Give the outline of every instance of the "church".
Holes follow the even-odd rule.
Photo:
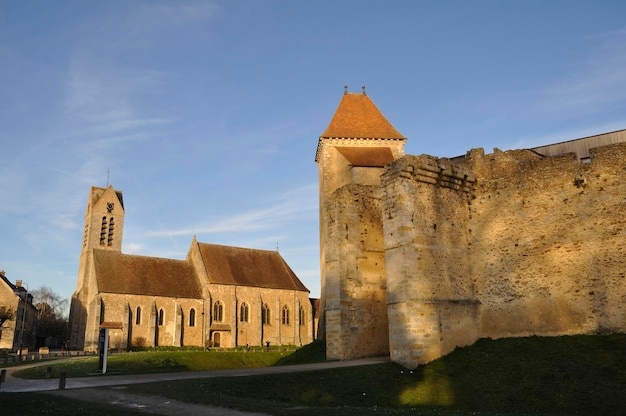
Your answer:
[[[110,187],[91,187],[86,210],[77,286],[71,302],[70,319],[70,348],[80,350],[93,351],[97,350],[99,330],[109,328],[109,347],[113,349],[159,346],[198,346],[224,348],[251,345],[305,345],[313,340],[313,313],[308,290],[277,251],[262,250],[202,243],[193,238],[185,260],[122,254],[122,245],[125,208],[121,191]]]

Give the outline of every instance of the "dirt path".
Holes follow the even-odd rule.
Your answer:
[[[116,406],[133,409],[150,414],[156,414],[170,416],[267,416],[267,414],[259,413],[246,412],[225,408],[192,404],[155,396],[147,396],[132,394],[128,393],[123,385],[118,387],[77,389],[48,392],[50,394],[61,395],[69,398],[98,403],[107,403]]]

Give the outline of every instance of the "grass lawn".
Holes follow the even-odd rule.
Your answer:
[[[210,351],[187,351],[166,350],[162,351],[146,351],[109,355],[107,362],[107,375],[132,374],[228,369],[263,367],[276,365],[282,360],[290,356],[294,351],[285,351],[273,350],[269,352],[253,351],[249,352],[227,351],[222,352]],[[13,374],[17,377],[31,379],[41,379],[45,377],[47,367],[51,367],[53,378],[59,377],[60,372],[65,372],[67,377],[83,377],[98,374],[98,357],[88,357],[59,362],[50,362],[45,365],[24,369]]]
[[[201,379],[127,386],[128,393],[154,395],[186,402],[221,406],[278,415],[429,415],[579,414],[584,415],[623,415],[626,410],[626,334],[615,334],[606,336],[535,337],[480,341],[412,371],[391,363],[377,365],[291,374],[226,378]],[[42,414],[72,416],[112,414],[111,408],[39,393],[0,393],[0,409],[12,409],[11,415]],[[289,356],[275,358],[275,364],[287,361],[294,363],[319,360],[324,344],[314,343]],[[247,365],[245,357],[254,355],[246,352],[221,353],[203,352],[208,356],[219,356],[233,364]],[[13,411],[15,403],[26,403],[32,411]],[[137,415],[133,409],[114,410],[118,416]],[[169,365],[165,358],[158,362],[155,357],[162,369]],[[47,413],[37,409],[36,401]],[[183,357],[191,352],[177,352]],[[142,357],[138,352],[128,357]],[[181,358],[176,363],[186,362]]]
[[[544,414],[623,415],[626,411],[626,335],[600,336],[537,337],[480,341],[469,347],[457,349],[454,353],[412,371],[391,363],[387,364],[295,374],[197,380],[129,386],[129,392],[160,395],[194,403],[204,403],[280,415],[338,415],[423,414],[427,415],[504,414]]]

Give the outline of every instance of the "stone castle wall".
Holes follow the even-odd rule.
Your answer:
[[[382,179],[384,200],[382,210],[387,271],[390,353],[392,360],[411,366],[415,363],[426,362],[449,352],[458,345],[466,345],[475,341],[477,337],[476,321],[478,310],[473,279],[474,269],[472,258],[472,236],[467,224],[472,220],[468,204],[475,180],[466,172],[453,166],[449,161],[426,156],[406,156],[389,165]]]
[[[427,156],[405,156],[389,165],[382,178],[381,195],[387,287],[390,355],[393,360],[410,367],[429,361],[481,337],[497,337],[583,333],[602,331],[626,331],[626,258],[623,248],[626,243],[626,143],[593,149],[591,164],[580,164],[573,155],[544,158],[529,151],[510,151],[484,155],[481,149],[471,151],[461,163]]]
[[[481,336],[500,337],[536,334],[548,335],[626,330],[626,233],[626,144],[622,143],[591,150],[591,163],[580,164],[573,154],[547,158],[539,158],[518,152],[498,152],[483,157],[478,151],[471,154],[467,161],[477,174],[476,198],[472,205],[473,255],[475,259],[476,295],[482,306],[480,329]]]
[[[324,259],[326,282],[325,295],[326,340],[327,358],[332,359],[345,359],[388,354],[388,324],[386,304],[385,262],[382,229],[380,190],[378,186],[348,185],[341,188],[328,199],[324,212],[327,232]]]

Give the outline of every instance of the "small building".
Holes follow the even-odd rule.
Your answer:
[[[20,348],[25,349],[31,349],[35,347],[36,339],[35,332],[37,316],[37,309],[33,304],[33,298],[22,285],[22,281],[17,280],[15,284],[11,283],[6,276],[4,269],[0,273],[0,350],[6,350],[18,352]]]
[[[133,346],[188,346],[231,347],[253,345],[305,345],[313,340],[313,313],[308,291],[277,251],[261,250],[202,243],[193,238],[186,258],[182,260],[122,254],[121,250],[124,210],[122,192],[109,188],[92,187],[85,217],[85,226],[77,289],[72,298],[70,344],[73,349],[96,350],[100,328],[109,328],[110,348],[123,349]]]

